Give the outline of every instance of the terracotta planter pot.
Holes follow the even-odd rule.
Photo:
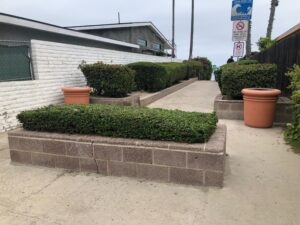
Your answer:
[[[89,104],[90,100],[90,94],[91,88],[89,87],[80,87],[78,88],[64,88],[62,89],[64,93],[64,103],[67,104]]]
[[[247,126],[259,128],[267,128],[272,127],[274,119],[275,119],[276,105],[278,98],[282,91],[275,89],[255,89],[248,88],[250,89],[243,89],[242,92],[244,96],[244,121]]]

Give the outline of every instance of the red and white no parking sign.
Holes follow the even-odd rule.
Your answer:
[[[232,39],[234,42],[245,41],[247,40],[247,38],[249,22],[244,20],[242,21],[234,21],[233,24],[233,32]]]

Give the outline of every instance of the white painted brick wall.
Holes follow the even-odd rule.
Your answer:
[[[110,64],[126,64],[139,61],[162,62],[171,62],[171,58],[146,55],[96,48],[42,41],[32,40],[32,57],[35,80],[27,81],[0,82],[0,133],[15,128],[19,125],[15,115],[22,111],[48,105],[62,103],[63,99],[62,87],[78,87],[87,85],[85,79],[78,66],[83,60],[89,63],[94,63],[100,61]]]

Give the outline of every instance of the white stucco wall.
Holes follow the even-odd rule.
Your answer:
[[[0,82],[0,133],[18,127],[18,122],[15,116],[21,111],[48,105],[62,103],[63,99],[62,87],[78,87],[87,85],[85,79],[78,66],[83,60],[88,63],[92,63],[100,61],[110,64],[126,64],[139,61],[162,62],[171,62],[171,58],[146,55],[95,48],[72,45],[50,42],[32,40],[32,57],[35,80],[27,81]]]

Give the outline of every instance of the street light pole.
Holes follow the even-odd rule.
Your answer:
[[[172,58],[175,58],[175,0],[173,0],[172,9]]]
[[[191,23],[191,30],[190,45],[189,60],[191,60],[193,56],[193,46],[194,30],[194,0],[192,0],[192,8]]]

